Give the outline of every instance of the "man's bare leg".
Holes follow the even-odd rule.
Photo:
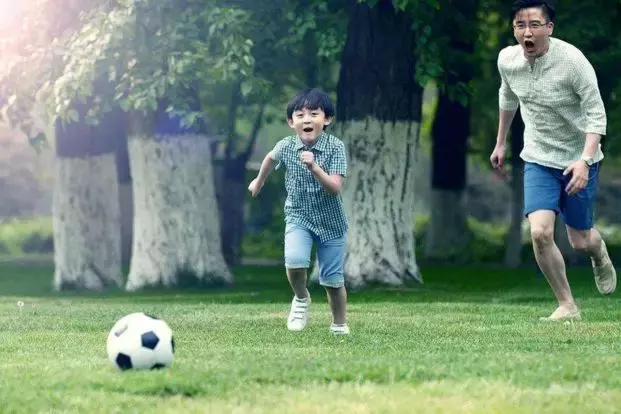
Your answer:
[[[616,271],[608,253],[604,242],[599,231],[593,228],[588,230],[577,230],[567,225],[568,238],[573,248],[587,255],[591,258],[597,288],[602,294],[607,295],[615,291],[617,282]]]
[[[528,219],[530,223],[534,252],[537,263],[545,276],[558,302],[559,306],[557,310],[546,319],[553,320],[563,319],[570,316],[576,317],[578,313],[567,278],[566,273],[565,263],[561,253],[554,241],[554,224],[556,217],[554,212],[550,210],[539,210],[529,214]]]

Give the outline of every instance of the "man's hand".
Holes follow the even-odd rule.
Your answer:
[[[506,152],[506,144],[496,144],[496,145],[490,157],[490,161],[492,166],[496,169],[502,171],[504,167],[505,156]]]
[[[574,195],[578,193],[584,189],[587,185],[589,177],[589,168],[586,163],[586,162],[582,160],[578,160],[573,163],[564,171],[563,175],[570,175],[571,173],[572,177],[565,190],[570,195]]]
[[[258,195],[261,190],[263,186],[263,185],[262,181],[261,183],[258,178],[255,178],[249,185],[248,189],[251,194],[251,195],[254,199]]]
[[[301,154],[300,158],[302,163],[310,170],[312,170],[314,166],[314,156],[312,152],[308,151],[303,151]]]

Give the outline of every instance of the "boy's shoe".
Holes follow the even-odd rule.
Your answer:
[[[596,286],[599,292],[604,295],[609,295],[615,291],[617,282],[616,272],[607,250],[605,242],[602,239],[602,253],[603,259],[601,265],[597,266],[592,258],[592,264]]]
[[[308,319],[308,309],[311,303],[310,293],[307,290],[307,297],[303,299],[298,299],[295,295],[292,301],[291,308],[287,322],[287,326],[290,331],[300,331],[304,329],[307,323]]]
[[[334,334],[335,335],[347,335],[351,332],[347,324],[342,324],[340,325],[336,324],[332,324],[330,327],[330,333]]]

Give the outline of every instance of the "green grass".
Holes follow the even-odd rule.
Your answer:
[[[534,270],[508,271],[489,269],[425,268],[426,285],[350,292],[349,316],[352,333],[348,338],[331,338],[327,329],[330,322],[327,304],[319,289],[313,288],[312,318],[307,330],[294,334],[284,328],[290,296],[281,268],[235,268],[237,285],[230,290],[123,293],[50,293],[52,268],[0,264],[0,413],[72,412],[105,413],[111,412],[316,413],[387,413],[442,412],[452,413],[615,412],[621,404],[621,307],[617,296],[602,298],[595,290],[589,269],[572,269],[570,273],[575,294],[583,311],[583,321],[570,324],[539,323],[537,318],[552,311],[555,305],[548,287]],[[106,360],[105,347],[107,332],[118,318],[133,311],[145,311],[163,317],[174,330],[177,347],[176,359],[171,369],[155,372],[119,372]],[[15,303],[19,300],[26,302],[20,313]]]

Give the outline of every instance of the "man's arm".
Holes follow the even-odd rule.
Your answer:
[[[501,79],[501,83],[498,94],[499,114],[499,120],[496,144],[502,146],[506,145],[506,138],[515,115],[519,106],[519,99],[516,93],[511,89],[503,67],[503,59],[506,59],[507,50],[503,50],[499,54],[497,62],[497,66]]]
[[[506,138],[514,118],[517,110],[509,110],[499,109],[499,120],[498,131],[496,141],[496,146],[502,146],[506,145]]]
[[[575,67],[573,81],[573,88],[580,98],[582,112],[583,112],[586,119],[585,131],[585,143],[583,153],[583,157],[588,158],[593,158],[598,150],[602,135],[606,135],[606,127],[607,122],[605,108],[601,97],[595,72],[592,66],[584,55],[580,54],[575,62]]]
[[[584,158],[594,158],[600,146],[601,135],[593,133],[585,133],[585,144],[582,156]]]

